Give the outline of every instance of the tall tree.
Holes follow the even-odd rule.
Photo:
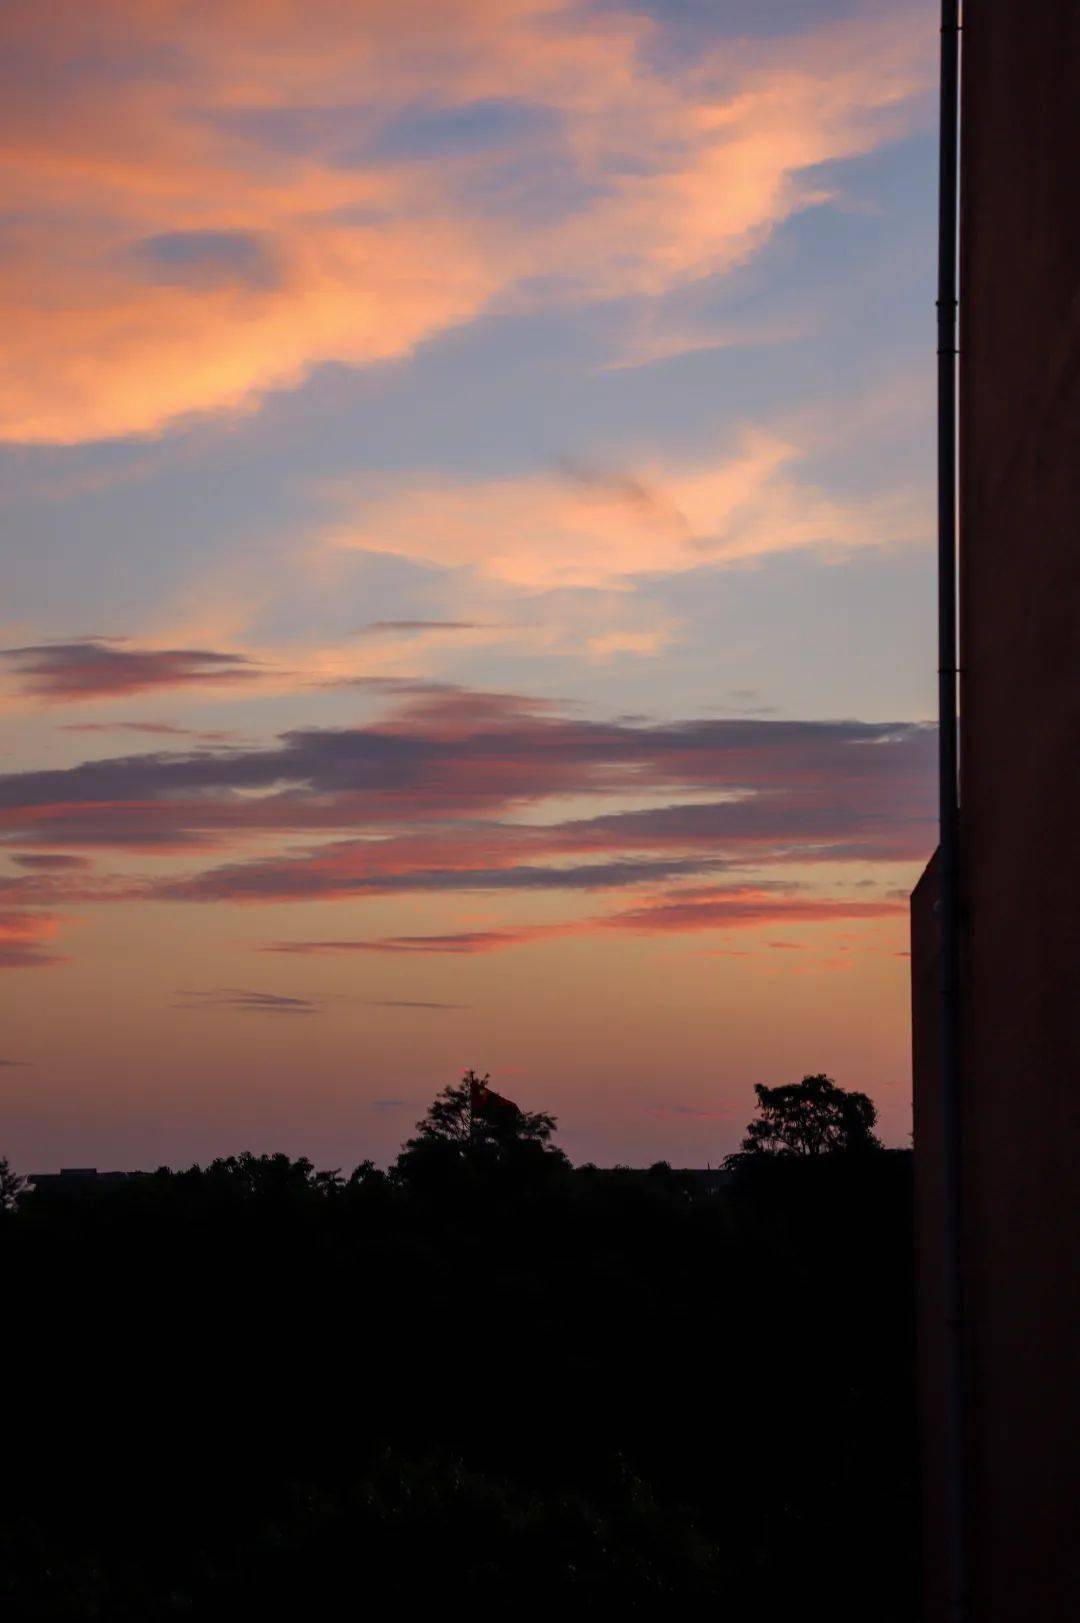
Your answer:
[[[555,1117],[547,1113],[526,1111],[490,1087],[490,1075],[467,1071],[459,1083],[446,1086],[434,1100],[403,1149],[397,1163],[397,1174],[411,1180],[440,1168],[467,1167],[474,1170],[515,1169],[519,1171],[567,1164],[563,1153],[549,1143],[556,1127]]]
[[[841,1088],[826,1074],[805,1075],[800,1083],[772,1087],[756,1084],[757,1116],[748,1125],[741,1147],[742,1156],[777,1156],[800,1157],[879,1150],[883,1147],[874,1132],[877,1116],[875,1105],[866,1094]]]

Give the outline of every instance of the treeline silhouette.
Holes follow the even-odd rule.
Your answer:
[[[120,1180],[60,1179],[20,1192],[9,1174],[0,1194],[0,1250],[8,1404],[0,1485],[0,1613],[9,1620],[303,1619],[466,1605],[488,1613],[605,1605],[637,1615],[674,1616],[706,1603],[725,1619],[914,1617],[912,1260],[909,1157],[877,1146],[871,1113],[819,1076],[795,1099],[759,1092],[757,1121],[725,1174],[572,1166],[552,1142],[553,1118],[521,1111],[472,1073],[442,1094],[388,1173],[365,1161],[346,1177],[282,1155],[237,1157]],[[815,1109],[848,1127],[798,1139]]]

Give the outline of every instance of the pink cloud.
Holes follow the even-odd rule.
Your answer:
[[[907,540],[924,529],[925,515],[918,494],[906,491],[840,502],[799,475],[811,446],[761,430],[747,430],[738,442],[694,463],[656,462],[630,470],[569,465],[545,473],[487,480],[418,479],[366,489],[350,516],[331,529],[325,540],[329,548],[384,552],[438,565],[468,566],[499,583],[529,590],[606,586],[651,572],[669,574],[760,555],[808,547],[848,548]],[[597,658],[611,652],[657,653],[666,643],[663,627],[614,632],[594,638],[588,649]]]
[[[0,914],[0,969],[12,969],[46,967],[64,962],[62,958],[43,944],[54,936],[63,921],[55,915],[4,910]]]
[[[116,721],[96,723],[72,723],[59,725],[58,731],[83,734],[106,734],[118,732],[131,732],[139,735],[181,738],[187,737],[202,742],[220,743],[237,741],[237,735],[230,731],[218,729],[193,729],[165,722]]]
[[[781,896],[752,886],[715,888],[678,893],[640,908],[630,909],[603,921],[607,927],[652,933],[749,927],[776,921],[818,923],[847,919],[867,920],[893,916],[906,911],[904,904],[890,901],[852,902],[830,897],[811,897],[796,894]]]
[[[813,166],[866,152],[910,129],[934,69],[928,40],[903,8],[769,42],[725,39],[685,64],[657,49],[661,24],[636,9],[595,8],[565,0],[448,0],[427,9],[363,0],[343,10],[338,0],[223,0],[211,9],[164,3],[11,0],[4,13],[5,42],[22,71],[9,77],[0,115],[8,158],[0,296],[10,314],[0,434],[21,441],[63,441],[155,431],[184,413],[242,409],[328,360],[358,365],[392,358],[492,307],[651,295],[745,262],[782,221],[823,198]],[[543,130],[459,149],[448,139],[422,152],[408,132],[418,106],[451,116],[489,102],[543,113]],[[507,158],[526,150],[557,157],[567,196],[537,210],[528,179],[516,186]]]
[[[864,921],[894,916],[904,910],[896,903],[853,903],[833,898],[809,895],[792,887],[785,895],[763,886],[732,885],[703,891],[674,891],[641,907],[559,923],[525,925],[503,929],[442,934],[393,936],[364,939],[278,941],[265,945],[261,950],[274,953],[319,956],[346,955],[355,953],[479,955],[542,940],[613,930],[660,934],[690,931],[753,928],[778,921],[815,925],[849,919]],[[843,966],[848,960],[829,960],[826,967]],[[796,944],[770,942],[768,946]]]
[[[478,955],[576,930],[578,926],[534,925],[509,929],[458,932],[449,934],[407,935],[358,940],[274,942],[260,949],[267,952],[316,956],[357,953],[396,954],[413,955],[419,954]]]
[[[270,747],[164,750],[0,777],[0,836],[23,848],[0,892],[13,908],[125,901],[282,903],[429,895],[578,893],[593,905],[574,920],[433,932],[273,942],[274,952],[476,955],[561,936],[617,932],[659,936],[790,924],[821,925],[891,919],[906,910],[905,893],[829,892],[783,877],[809,865],[916,861],[932,843],[932,730],[912,724],[715,719],[664,722],[594,721],[512,695],[408,687],[382,719],[364,727],[290,732]],[[196,850],[207,843],[233,846],[229,860],[177,875],[89,877],[63,860],[67,846],[151,852]],[[544,804],[584,793],[618,807],[624,795],[656,794],[653,807],[566,820],[543,815]],[[244,857],[243,844],[300,832],[309,843]],[[16,944],[19,961],[38,961],[38,949]]]
[[[365,727],[291,732],[272,747],[154,752],[0,777],[0,835],[23,847],[183,850],[293,832],[348,837],[219,866],[157,885],[157,894],[183,900],[295,900],[414,890],[615,890],[706,874],[728,865],[918,860],[932,839],[932,731],[915,725],[713,719],[655,724],[587,721],[513,696],[424,690],[404,696],[386,718]],[[568,794],[589,794],[618,806],[622,796],[647,791],[662,802],[647,810],[606,812],[572,820],[537,820],[534,809]],[[711,799],[680,804],[678,796],[705,791]]]

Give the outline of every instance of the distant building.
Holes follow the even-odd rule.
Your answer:
[[[961,121],[960,466],[961,809],[959,858],[962,1334],[965,1383],[966,1544],[970,1623],[1075,1623],[1080,1617],[1080,1353],[1077,1281],[1080,1199],[1080,726],[1080,7],[1072,0],[973,0],[964,6]],[[924,1503],[925,1623],[944,1623],[948,1612],[946,1388],[937,978],[937,870],[932,862],[912,897],[914,1085]]]
[[[141,1171],[99,1171],[95,1168],[64,1168],[57,1172],[28,1173],[26,1181],[33,1189],[54,1192],[64,1192],[90,1187],[107,1187],[120,1184],[145,1176]]]

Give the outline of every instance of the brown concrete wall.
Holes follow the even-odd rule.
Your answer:
[[[924,1615],[936,1623],[947,1616],[948,1598],[945,1576],[950,1567],[944,1542],[946,1521],[945,1468],[945,1413],[946,1367],[943,1331],[945,1309],[943,1233],[942,1124],[939,1093],[940,1047],[940,1007],[937,856],[936,852],[911,897],[912,1041],[914,1077],[913,1124],[916,1149],[914,1191],[919,1334],[917,1379],[922,1492],[920,1537]]]
[[[1076,1276],[1080,1219],[1080,808],[1077,794],[1080,741],[1080,5],[1072,0],[969,0],[964,12],[961,187],[961,343],[962,985],[966,1264],[970,1329],[972,1618],[978,1623],[1071,1623],[1080,1616],[1080,1379]],[[934,1089],[930,1072],[917,1075],[916,1093]]]

